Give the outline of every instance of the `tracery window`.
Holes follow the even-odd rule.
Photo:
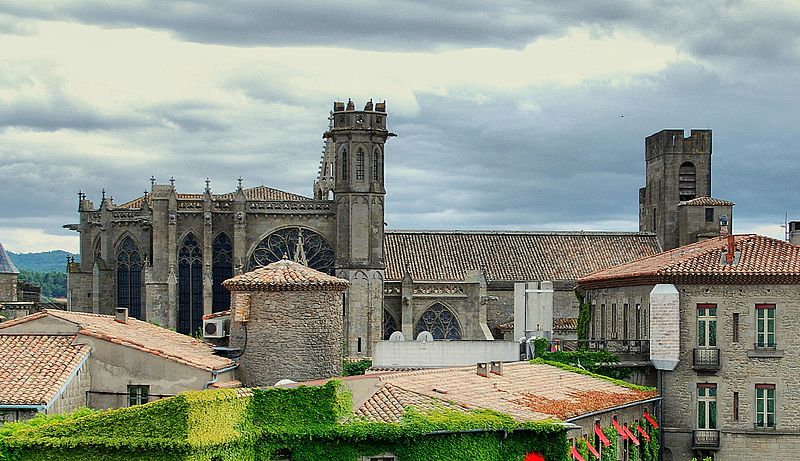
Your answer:
[[[684,162],[679,169],[679,194],[682,201],[694,199],[696,196],[696,167],[690,162]]]
[[[422,314],[416,325],[415,336],[424,331],[430,332],[435,340],[459,340],[462,336],[460,324],[453,313],[447,307],[440,303],[435,303]]]
[[[398,330],[397,326],[397,322],[393,314],[384,308],[383,313],[383,339],[386,340],[390,339],[391,334]]]
[[[365,176],[365,154],[363,150],[359,149],[357,153],[356,164],[356,180],[364,180]]]
[[[230,239],[227,234],[221,232],[214,240],[212,246],[212,277],[213,281],[212,286],[212,312],[218,312],[226,310],[230,308],[230,292],[222,286],[222,282],[233,276],[233,249]]]
[[[202,251],[194,235],[190,233],[185,238],[178,254],[179,279],[178,284],[178,333],[192,334],[202,330],[203,300]]]
[[[116,259],[117,291],[117,306],[127,308],[130,316],[141,319],[141,281],[142,259],[137,245],[131,237],[127,236],[119,246]]]
[[[375,149],[373,156],[373,167],[372,171],[374,181],[381,181],[381,173],[380,168],[381,164],[380,159],[380,149]]]
[[[312,230],[295,227],[281,229],[268,235],[255,247],[248,261],[248,271],[280,260],[284,258],[295,260],[298,255],[298,242],[302,240],[302,255],[308,267],[333,275],[334,271],[335,253],[331,245],[320,235]]]
[[[346,149],[342,149],[341,160],[342,164],[341,162],[342,179],[346,181],[347,181],[348,177],[348,153]]]

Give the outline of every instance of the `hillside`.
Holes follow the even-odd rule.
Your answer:
[[[8,253],[12,261],[20,271],[39,272],[45,273],[48,272],[66,272],[66,260],[67,256],[74,256],[78,262],[80,256],[61,250],[50,250],[52,251],[33,253],[23,253],[19,254],[11,252]]]

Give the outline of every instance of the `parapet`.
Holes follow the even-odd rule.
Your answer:
[[[646,158],[649,159],[665,154],[687,154],[710,155],[712,143],[712,130],[691,130],[690,136],[685,137],[684,130],[676,129],[666,129],[658,132],[647,137],[645,141],[646,147]]]
[[[371,98],[365,105],[363,112],[379,112],[386,113],[386,101],[374,103]],[[346,103],[339,101],[334,102],[333,112],[336,113],[336,112],[355,111],[355,102],[348,98],[348,102]]]

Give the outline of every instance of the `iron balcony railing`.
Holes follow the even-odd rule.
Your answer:
[[[557,340],[549,342],[549,350],[552,351],[560,350],[567,351],[581,350],[600,351],[629,354],[649,354],[649,340],[620,340],[594,339],[592,340]]]
[[[705,370],[715,370],[720,368],[720,352],[718,348],[695,348],[693,351],[693,368]]]
[[[692,444],[694,449],[718,449],[720,446],[720,431],[718,430],[699,429],[693,431]]]

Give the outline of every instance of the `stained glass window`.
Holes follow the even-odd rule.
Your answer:
[[[384,340],[388,340],[392,333],[398,331],[397,324],[396,320],[392,313],[385,309],[384,308],[383,313]]]
[[[364,180],[365,176],[365,154],[363,150],[359,149],[357,153],[356,162],[356,180]]]
[[[416,325],[415,336],[424,331],[430,332],[435,340],[458,340],[462,338],[461,328],[458,321],[453,313],[447,307],[440,303],[436,303],[427,309],[421,316]]]
[[[233,250],[231,241],[227,234],[221,233],[214,239],[212,247],[213,264],[212,269],[212,277],[213,281],[212,288],[212,312],[218,312],[226,310],[230,308],[230,293],[221,283],[233,276]]]
[[[265,237],[254,249],[248,261],[248,270],[252,270],[258,267],[265,266],[273,262],[279,261],[285,257],[291,259],[297,254],[297,244],[301,237],[301,229],[302,233],[303,250],[308,267],[333,275],[334,271],[335,253],[332,247],[322,236],[311,230],[297,227],[290,227],[281,229]]]
[[[347,181],[348,179],[348,153],[346,149],[342,150],[341,158],[341,162],[342,180]]]
[[[202,251],[194,235],[188,233],[178,254],[179,279],[178,288],[178,332],[185,334],[190,334],[201,332],[202,326],[203,304]]]
[[[130,316],[141,319],[141,281],[142,259],[138,247],[131,237],[127,236],[118,247],[116,262],[117,286],[117,306],[127,308]]]

